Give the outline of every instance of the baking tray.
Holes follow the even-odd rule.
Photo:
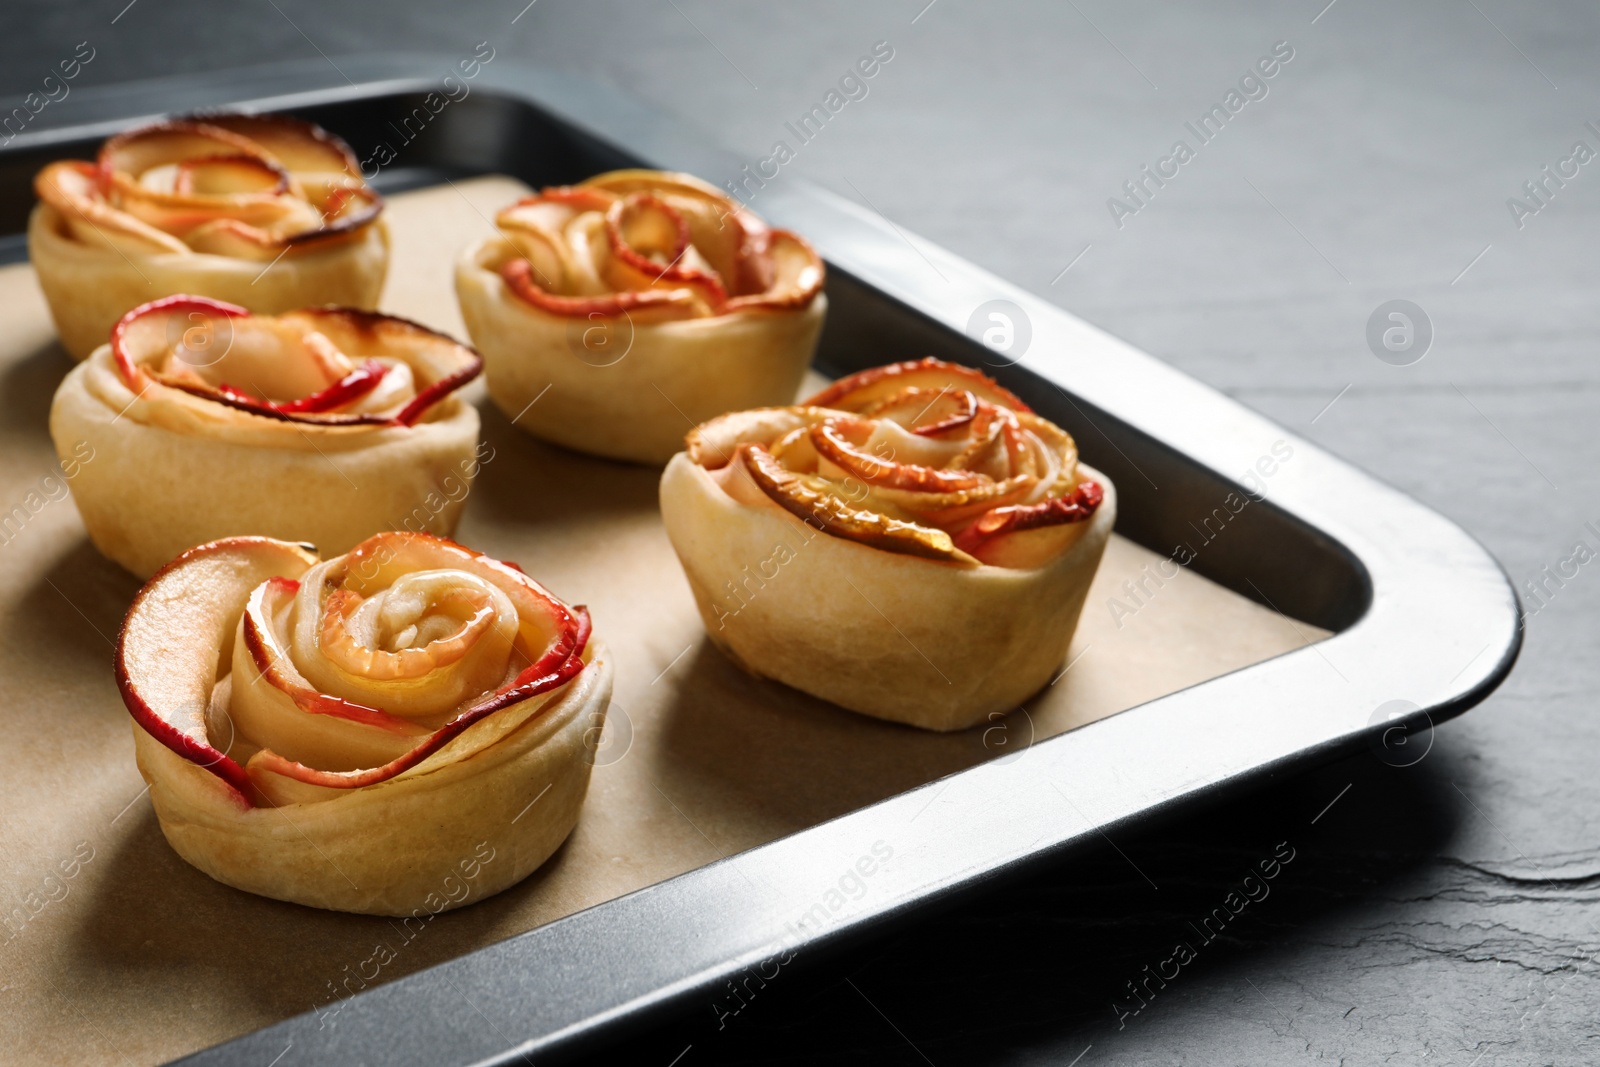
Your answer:
[[[1190,569],[1329,638],[1211,680],[1014,752],[344,1000],[332,1027],[310,1012],[186,1058],[194,1064],[509,1063],[603,1038],[627,1024],[695,998],[710,1004],[727,982],[849,937],[985,880],[1174,807],[1349,752],[1384,730],[1422,730],[1472,706],[1506,676],[1521,645],[1516,596],[1487,551],[1443,517],[1171,368],[890,223],[872,210],[785,175],[761,189],[751,205],[774,223],[806,234],[830,263],[824,372],[838,374],[923,352],[981,367],[1075,433],[1086,459],[1119,485],[1118,533],[1160,553],[1201,540]],[[740,176],[742,163],[618,93],[501,59],[484,69],[470,96],[441,110],[377,181],[387,192],[500,172],[534,185],[570,182],[619,165],[662,166],[718,179]],[[356,57],[76,92],[72,124],[18,136],[0,155],[0,257],[19,260],[33,174],[49,159],[88,155],[105,135],[158,115],[221,107],[287,111],[316,120],[350,140],[360,154],[397,131],[455,63],[455,56]],[[895,841],[893,861],[874,870],[871,893],[844,902],[824,924],[796,924],[815,907],[820,891],[886,833]],[[1031,327],[1031,345],[1015,363],[967,335],[972,312],[993,300],[1009,301]],[[1207,538],[1206,517],[1245,490],[1264,490],[1227,523],[1227,537]],[[1291,444],[1294,463],[1273,462],[1277,442]],[[1385,723],[1399,700],[1416,709]]]

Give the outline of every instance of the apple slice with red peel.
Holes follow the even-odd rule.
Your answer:
[[[176,754],[214,773],[238,793],[241,805],[249,805],[250,783],[243,766],[212,745],[206,729],[206,714],[221,665],[230,661],[236,627],[252,589],[275,577],[297,578],[317,561],[303,546],[261,537],[237,537],[209,543],[184,552],[155,575],[136,596],[119,635],[114,673],[125,704],[137,725]]]
[[[591,629],[585,608],[568,608],[520,570],[447,540],[420,533],[392,532],[373,536],[343,557],[312,571],[296,591],[290,643],[300,649],[324,646],[330,611],[337,611],[340,592],[358,598],[372,595],[415,573],[444,570],[463,572],[493,586],[509,600],[518,624],[517,645],[534,661],[494,691],[483,695],[422,738],[403,727],[395,730],[398,752],[368,730],[361,733],[364,741],[380,743],[393,757],[381,763],[332,770],[314,745],[299,750],[317,756],[314,767],[270,746],[253,756],[249,765],[250,776],[266,797],[278,796],[277,777],[341,790],[383,782],[420,763],[470,726],[494,712],[559,688],[584,668],[583,654]],[[303,663],[311,683],[287,665],[266,633],[289,606],[278,599],[289,593],[285,582],[255,593],[245,624],[246,640],[252,644],[252,658],[243,668],[263,673],[272,684],[291,696],[300,710],[358,722],[363,726],[397,726],[405,720],[308,690],[321,678],[328,687],[339,673],[331,664]],[[323,719],[321,730],[354,741],[357,733],[342,724]]]
[[[899,520],[852,505],[838,495],[825,479],[788,471],[762,443],[745,443],[738,448],[744,468],[753,482],[776,504],[814,528],[836,536],[874,547],[940,561],[971,563],[976,561],[957,548],[944,530]]]
[[[824,288],[825,272],[822,259],[803,237],[786,230],[772,230],[752,234],[739,261],[740,289],[745,295],[735,296],[725,304],[725,312],[799,310],[808,306]]]
[[[613,199],[605,193],[569,187],[555,187],[513,203],[496,214],[495,224],[526,261],[521,276],[536,298],[550,297],[569,290],[578,267],[566,231],[571,222],[585,212],[605,212]],[[530,294],[519,293],[526,300]]]
[[[294,210],[297,202],[281,197],[290,187],[290,177],[281,164],[249,139],[214,126],[180,120],[137,128],[112,137],[102,145],[97,163],[103,192],[125,212],[169,232],[187,230],[213,219],[226,218],[254,227],[268,227]],[[251,162],[256,176],[239,182],[245,171],[239,166],[233,167],[235,179],[224,192],[193,193],[177,190],[164,191],[143,181],[147,172],[169,166],[176,169],[193,162],[224,157]],[[272,181],[264,183],[258,175],[270,171]]]
[[[174,336],[188,348],[198,351],[214,342],[212,322],[216,319],[227,320],[248,317],[251,313],[244,307],[203,297],[175,295],[148,302],[132,310],[113,327],[110,339],[113,355],[124,383],[130,390],[141,392],[151,384],[145,364],[166,356],[175,345]]]
[[[718,470],[734,460],[741,445],[749,443],[767,445],[777,442],[796,430],[815,425],[835,416],[835,412],[820,408],[796,407],[758,408],[729,413],[716,417],[691,429],[685,437],[685,447],[691,460],[708,470]]]
[[[80,161],[60,161],[47,166],[35,177],[34,188],[39,199],[57,212],[75,239],[93,247],[107,247],[129,257],[141,257],[167,253],[185,254],[190,251],[183,241],[108,204],[103,198],[99,172],[94,164]]]
[[[180,119],[146,125],[122,132],[104,141],[97,156],[97,165],[108,188],[116,175],[121,174],[134,183],[147,172],[158,167],[210,157],[237,156],[250,158],[281,172],[283,166],[260,146],[244,136],[201,121]],[[157,195],[155,190],[145,189],[146,194]]]
[[[383,711],[318,693],[302,676],[272,625],[273,618],[288,610],[300,584],[287,578],[272,578],[255,588],[249,595],[231,660],[234,684],[228,713],[235,727],[257,747],[271,749],[297,760],[312,760],[324,767],[360,768],[384,764],[404,754],[430,735],[432,730]]]
[[[567,634],[577,634],[581,628],[572,611],[522,570],[444,538],[416,532],[394,531],[371,537],[346,555],[344,567],[344,586],[364,595],[389,586],[398,578],[414,571],[445,568],[458,569],[486,580],[507,594],[516,610],[523,627],[522,642],[528,648],[557,647]]]
[[[483,371],[483,358],[471,347],[458,342],[450,336],[403,317],[345,307],[309,308],[279,316],[282,321],[306,321],[354,359],[384,354],[407,363],[412,369],[417,391],[413,399],[388,422],[410,426],[423,419],[436,404],[477,377]]]
[[[165,380],[155,375],[159,384],[251,414],[292,422],[311,423],[322,426],[382,426],[399,424],[399,419],[369,414],[352,414],[291,412],[229,387],[208,388],[181,381]]]
[[[269,152],[292,173],[342,173],[351,178],[360,177],[360,167],[356,156],[345,141],[314,124],[287,116],[269,114],[217,114],[192,116],[186,119],[242,136]]]
[[[962,469],[943,469],[880,458],[849,439],[855,420],[833,419],[810,428],[811,443],[819,455],[870,485],[932,493],[946,493],[976,490],[999,492],[1001,487],[989,476]],[[863,438],[871,432],[872,424],[862,424],[857,435]]]
[[[612,279],[615,289],[637,291],[686,288],[696,293],[710,315],[721,314],[730,296],[720,276],[700,265],[705,262],[692,246],[688,221],[666,201],[649,193],[633,193],[613,203],[605,215],[606,235],[613,258],[611,268],[618,276]]]
[[[250,759],[247,772],[253,785],[269,798],[281,795],[276,778],[289,779],[293,783],[335,789],[352,789],[384,782],[421,763],[473,725],[495,712],[562,687],[586,667],[583,653],[590,630],[587,610],[579,605],[572,610],[574,629],[502,690],[460,713],[416,746],[382,766],[343,771],[329,771],[303,765],[267,748],[257,753]],[[305,795],[303,790],[289,795]]]
[[[244,405],[269,408],[281,413],[324,413],[351,403],[370,393],[379,385],[388,368],[375,359],[368,359],[362,365],[325,389],[292,401],[278,402],[262,399],[224,383],[217,385],[217,391]]]
[[[909,361],[868,369],[841,379],[801,403],[806,405],[855,411],[890,397],[909,387],[932,389],[967,390],[980,399],[1020,412],[1031,412],[1028,404],[979,371],[932,357]]]
[[[693,317],[701,303],[689,288],[628,290],[595,295],[561,295],[548,292],[535,281],[532,267],[526,258],[507,261],[500,270],[501,278],[515,296],[534,307],[551,314],[586,319],[592,316],[611,317],[627,315],[639,323]]]
[[[867,417],[894,419],[895,413],[911,412],[911,420],[900,423],[918,436],[933,436],[965,427],[973,422],[979,411],[977,398],[967,389],[907,387],[898,392],[868,405],[859,413]],[[956,409],[950,415],[939,412],[952,406]],[[933,420],[925,423],[921,420],[931,415]]]
[[[954,538],[957,547],[980,558],[984,555],[985,546],[996,538],[1025,531],[1084,522],[1092,517],[1104,498],[1103,488],[1095,480],[1081,483],[1068,495],[1032,505],[1017,505],[996,507],[981,515]]]
[[[614,199],[605,193],[579,186],[547,187],[541,192],[517,201],[501,210],[496,217],[496,225],[526,228],[534,227],[555,228],[565,224],[573,215],[587,211],[606,211]],[[558,205],[564,210],[560,213],[541,211],[543,205]]]
[[[339,307],[308,309],[251,323],[252,315],[246,308],[202,297],[178,295],[151,301],[128,312],[113,328],[110,343],[119,372],[127,388],[140,395],[153,384],[185,392],[251,414],[292,422],[324,426],[409,426],[424,418],[433,406],[480,374],[483,360],[474,350],[438,332],[396,316]],[[235,346],[262,345],[290,346],[274,355],[295,356],[293,329],[323,334],[336,349],[362,362],[354,371],[295,400],[270,401],[225,384],[210,384],[193,368],[184,368],[182,377],[157,370],[179,344],[211,359],[204,366],[225,374],[223,363]],[[377,388],[387,373],[375,356],[386,355],[409,365],[417,388],[414,396],[394,414],[344,414],[333,409],[349,405]],[[216,336],[216,321],[232,322],[232,336],[225,342]],[[223,351],[212,357],[206,346],[227,343]],[[309,365],[316,365],[324,355],[305,352]]]
[[[44,168],[34,182],[39,197],[57,211],[75,239],[92,246],[113,248],[130,257],[196,252],[265,262],[291,249],[351,236],[375,220],[384,206],[381,197],[362,182],[359,165],[346,145],[311,124],[286,118],[239,116],[209,116],[158,123],[116,135],[103,144],[96,162],[61,161]],[[145,180],[150,171],[170,171],[171,182],[157,181]]]
[[[592,634],[592,619],[585,605],[577,605],[570,611],[575,625],[565,632],[551,649],[517,675],[510,684],[487,698],[469,712],[479,717],[553,688],[549,681],[551,677],[570,670],[573,674],[582,669],[582,658]]]
[[[184,160],[178,164],[172,185],[172,192],[180,196],[215,195],[242,192],[252,192],[278,195],[289,191],[290,180],[287,172],[254,156],[232,154],[228,155],[214,155]]]
[[[772,230],[714,188],[689,176],[637,170],[603,175],[580,187],[555,187],[511,205],[498,214],[496,224],[519,255],[498,258],[494,267],[513,296],[549,315],[577,318],[628,316],[637,324],[744,313],[804,310],[821,292],[825,274],[822,260],[804,239],[787,231]],[[604,237],[604,250],[580,263],[569,246]]]
[[[770,239],[772,233],[764,222],[713,185],[687,174],[639,169],[630,169],[599,175],[578,188],[606,198],[623,198],[642,193],[668,202],[686,221],[695,250],[705,257],[730,290],[730,307],[743,300],[761,300],[776,287],[781,300],[787,289],[780,285]],[[810,261],[820,267],[820,260],[812,253]]]
[[[347,146],[310,123],[236,116],[219,116],[213,119],[181,119],[131,130],[105,141],[96,164],[102,193],[115,192],[124,212],[157,224],[187,230],[209,221],[242,223],[235,251],[270,254],[274,249],[329,239],[351,233],[374,220],[384,205],[379,195],[359,183],[361,172]],[[140,179],[145,172],[164,165],[183,165],[223,156],[252,160],[258,168],[272,171],[281,179],[270,188],[257,189],[254,182],[242,183],[236,190],[196,193],[178,189],[166,193],[146,186]],[[321,198],[330,177],[343,184],[321,209],[300,195],[310,192]],[[304,167],[297,177],[289,172]]]

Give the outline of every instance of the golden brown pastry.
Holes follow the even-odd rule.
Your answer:
[[[111,341],[65,377],[51,407],[50,430],[60,456],[94,456],[80,465],[70,487],[90,537],[104,554],[143,578],[183,550],[221,537],[253,533],[312,543],[327,552],[343,552],[376,531],[401,528],[443,534],[452,532],[479,464],[477,410],[455,392],[479,373],[481,361],[473,350],[407,320],[352,309],[318,308],[271,317],[202,298],[177,295],[134,309],[115,326]]]
[[[585,608],[566,606],[516,567],[429,535],[385,532],[343,555],[321,561],[300,546],[261,537],[231,538],[192,548],[163,568],[136,596],[119,639],[115,675],[134,724],[137,759],[165,837],[185,860],[221,882],[261,895],[334,910],[390,915],[441,911],[501,891],[543,863],[572,830],[583,800],[612,684],[613,666],[594,640]]]
[[[279,313],[314,304],[337,304],[366,309],[377,307],[390,249],[379,195],[364,182],[355,156],[344,142],[311,124],[279,116],[215,115],[154,124],[118,135],[104,142],[96,162],[62,161],[46,166],[34,180],[39,201],[29,221],[29,254],[65,348],[80,361],[104,342],[113,324],[131,308],[161,297],[185,292],[230,301],[261,313]]]
[[[1014,708],[1050,681],[1062,664],[1115,518],[1115,490],[1106,477],[1079,463],[1073,439],[987,376],[932,358],[868,370],[843,379],[798,406],[756,409],[721,416],[694,429],[664,472],[660,493],[663,518],[713,643],[747,669],[858,712],[936,730],[960,729]]]
[[[798,235],[772,228],[706,183],[686,175],[643,170],[606,173],[575,187],[548,188],[499,212],[499,235],[466,248],[456,266],[456,288],[472,341],[484,354],[489,395],[516,425],[543,439],[591,454],[639,462],[662,464],[680,448],[683,434],[697,421],[723,411],[792,402],[810,361],[825,314],[823,263]]]

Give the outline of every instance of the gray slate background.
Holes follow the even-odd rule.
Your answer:
[[[1505,202],[1582,140],[1600,151],[1600,13],[1592,4],[1465,0],[1399,5],[1372,0],[1186,4],[943,0],[756,6],[673,0],[646,3],[360,4],[345,0],[251,0],[226,6],[164,0],[63,5],[9,2],[0,47],[0,103],[8,110],[83,39],[97,50],[76,86],[322,54],[426,50],[465,55],[482,39],[504,55],[612,83],[677,116],[753,162],[877,40],[890,41],[896,57],[788,168],[854,199],[857,189],[888,217],[1167,360],[1421,498],[1483,539],[1521,587],[1600,525],[1597,254],[1600,163],[1587,165],[1519,230]],[[1600,781],[1593,695],[1600,680],[1600,567],[1586,567],[1529,621],[1525,654],[1508,684],[1479,709],[1439,730],[1426,760],[1402,771],[1362,756],[1117,843],[1160,887],[1153,891],[1114,850],[1079,856],[903,929],[775,987],[721,1033],[695,1019],[638,1037],[628,1059],[686,1067],[713,1062],[1027,1063],[1140,1064],[1438,1063],[1467,1065],[1600,1063],[1600,940],[1593,905],[1600,892]],[[1272,890],[1122,1029],[1109,1004],[1282,839],[1298,854]],[[1105,203],[1281,39],[1296,55],[1214,142],[1119,230]],[[1426,359],[1404,368],[1374,359],[1363,336],[1369,313],[1392,297],[1420,303],[1437,331]],[[73,120],[71,97],[41,114],[38,128]]]

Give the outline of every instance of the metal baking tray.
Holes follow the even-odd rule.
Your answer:
[[[874,211],[785,174],[751,204],[774,223],[808,235],[830,265],[824,371],[839,374],[920,353],[980,366],[1077,435],[1084,457],[1119,485],[1121,535],[1165,554],[1231,494],[1259,487],[1275,441],[1291,442],[1296,460],[1275,470],[1265,497],[1241,512],[1191,566],[1215,582],[1334,636],[1033,745],[1026,760],[994,760],[354,996],[329,1028],[308,1013],[185,1058],[197,1064],[502,1064],[603,1039],[625,1025],[696,999],[709,1003],[726,981],[783,952],[808,953],[1110,830],[1139,824],[1168,809],[1334,758],[1385,734],[1420,732],[1482,700],[1509,672],[1522,642],[1516,597],[1502,570],[1486,551],[1451,521],[1231,400],[1040,299],[898,228]],[[741,162],[617,92],[503,59],[484,69],[469,96],[442,109],[377,180],[387,192],[485,173],[506,173],[534,186],[571,182],[617,166],[644,165],[689,171],[716,181],[741,176]],[[71,125],[20,135],[0,152],[0,260],[21,261],[33,173],[53,158],[89,155],[107,134],[162,115],[217,108],[294,112],[341,134],[361,153],[395,136],[455,62],[451,57],[344,58],[79,91]],[[820,878],[848,868],[884,829],[896,836],[895,862],[876,872],[873,892],[818,930],[793,925],[815,903]],[[970,313],[991,300],[1010,301],[1031,326],[1031,345],[1012,365],[967,333]],[[1063,803],[1057,783],[1069,783],[1076,802]]]

